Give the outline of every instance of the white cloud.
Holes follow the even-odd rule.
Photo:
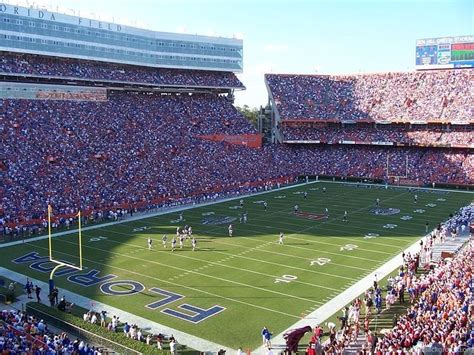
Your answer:
[[[280,53],[287,52],[288,50],[288,45],[284,44],[271,43],[267,43],[263,48],[264,51],[268,53]]]

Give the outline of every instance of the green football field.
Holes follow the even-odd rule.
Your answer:
[[[426,222],[432,228],[463,206],[472,202],[472,194],[450,191],[411,191],[401,188],[368,187],[320,182],[302,185],[244,198],[244,207],[240,208],[238,199],[183,211],[184,221],[178,222],[178,212],[133,221],[83,232],[83,262],[87,270],[99,270],[97,276],[116,275],[109,284],[105,282],[87,287],[68,281],[68,275],[54,278],[58,286],[143,317],[231,348],[255,348],[261,345],[260,329],[265,325],[276,335],[383,264],[424,235]],[[47,282],[49,274],[32,269],[29,264],[11,261],[33,251],[43,256],[49,255],[47,239],[0,249],[0,265]],[[77,262],[78,248],[77,233],[53,238],[54,258]],[[198,242],[196,251],[192,251],[190,240],[185,241],[184,248],[171,252],[169,243],[178,228],[190,224]],[[228,225],[234,217],[234,237],[228,237]],[[168,248],[162,248],[161,235],[168,233]],[[374,214],[375,201],[380,198],[381,213]],[[239,215],[248,213],[248,223],[239,223]],[[280,231],[285,234],[284,245],[278,245]],[[154,249],[148,250],[147,239],[151,235]],[[295,204],[299,205],[299,214],[292,213]],[[343,221],[344,210],[348,212],[348,222]],[[325,219],[325,208],[329,209],[329,217]],[[124,280],[134,282],[134,289]],[[269,204],[265,211],[263,201]],[[414,203],[414,194],[419,197]]]

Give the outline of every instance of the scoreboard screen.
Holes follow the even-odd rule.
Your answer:
[[[447,37],[417,40],[416,45],[416,69],[433,69],[474,67],[474,36],[460,36],[456,37]]]

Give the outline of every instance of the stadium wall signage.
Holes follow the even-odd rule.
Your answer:
[[[62,15],[64,14],[50,12],[45,10],[41,10],[37,9],[18,6],[13,6],[8,4],[0,3],[0,13],[15,15],[26,17],[42,19],[52,21],[56,21],[70,23],[74,23],[78,25],[91,27],[113,31],[119,32],[123,30],[121,26],[122,25],[103,22],[90,19],[86,19],[76,16]]]
[[[112,274],[100,275],[102,271],[95,269],[91,269],[78,272],[78,270],[66,266],[54,274],[57,276],[67,276],[67,280],[72,283],[85,287],[100,285],[99,288],[103,294],[113,296],[131,296],[145,291],[146,287],[142,283],[132,280],[115,280],[119,276]],[[148,291],[157,295],[160,299],[144,306],[148,309],[155,310],[162,308],[159,312],[195,324],[199,323],[225,310],[225,307],[214,305],[207,309],[198,307],[187,303],[181,304],[177,306],[178,310],[164,307],[185,298],[185,296],[156,287],[151,287]],[[36,252],[30,252],[11,261],[16,264],[29,264],[30,269],[43,273],[50,273],[57,264],[51,262],[48,256],[43,256]],[[183,309],[186,313],[180,311]]]

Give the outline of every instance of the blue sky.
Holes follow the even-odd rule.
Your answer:
[[[239,76],[248,89],[236,95],[238,105],[247,104],[252,107],[266,104],[267,95],[263,80],[263,73],[328,73],[332,74],[347,73],[401,71],[414,70],[415,56],[415,39],[474,34],[474,1],[470,0],[317,0],[48,0],[49,5],[79,10],[84,18],[91,12],[105,16],[131,20],[154,30],[226,36],[244,36],[244,73]]]

